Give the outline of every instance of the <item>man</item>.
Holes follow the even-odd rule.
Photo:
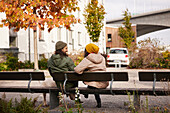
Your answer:
[[[53,73],[68,71],[74,71],[74,67],[75,67],[74,63],[70,57],[68,57],[67,52],[68,52],[67,45],[66,43],[62,41],[58,41],[55,46],[55,54],[54,54],[49,58],[48,63],[48,68],[51,75],[52,77],[53,75]],[[78,82],[67,82],[66,87],[67,88],[73,88],[78,86]],[[63,82],[57,82],[54,80],[55,81],[58,88],[60,88],[61,85],[62,87]],[[69,94],[71,100],[74,100],[75,99],[75,95],[73,94]]]

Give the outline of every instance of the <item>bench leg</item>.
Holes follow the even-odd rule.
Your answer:
[[[59,99],[58,95],[59,97],[59,92],[55,91],[51,91],[50,89],[49,93],[50,91],[50,109],[53,109],[57,107],[58,105],[59,107]]]
[[[137,111],[140,109],[140,95],[135,94],[134,97],[134,106]]]

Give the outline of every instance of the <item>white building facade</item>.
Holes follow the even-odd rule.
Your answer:
[[[84,17],[83,15],[85,6],[91,1],[89,0],[78,0],[78,4],[80,8],[80,11],[78,11],[74,12],[74,16],[80,18],[81,22],[76,24],[71,25],[71,30],[67,30],[66,28],[62,27],[58,28],[54,28],[51,32],[48,32],[46,28],[44,31],[37,29],[37,35],[38,55],[40,59],[44,54],[46,58],[48,58],[54,53],[55,49],[55,45],[57,41],[63,41],[67,43],[69,53],[77,53],[81,51],[84,51],[85,46],[89,43],[93,43],[90,39],[84,24]],[[33,34],[33,30],[28,28],[27,30],[21,29],[18,31],[16,36],[12,36],[7,26],[2,28],[0,28],[0,40],[1,38],[0,45],[0,52],[2,52],[6,50],[10,51],[14,51],[18,53],[18,57],[20,61],[30,60],[32,63],[34,60],[34,49]],[[105,33],[105,20],[104,22],[104,26],[99,39],[99,42],[95,43],[95,44],[99,46],[100,50],[99,52],[102,53],[106,53]],[[98,0],[100,5],[101,3],[104,7],[105,6],[104,1],[106,0]],[[1,17],[5,19],[5,15],[4,13],[0,13],[0,19],[1,21]]]

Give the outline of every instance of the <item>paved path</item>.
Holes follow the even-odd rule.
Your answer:
[[[88,99],[84,98],[81,94],[81,99],[84,103],[82,104],[84,109],[84,112],[88,111],[96,111],[96,113],[126,113],[129,111],[128,107],[123,104],[130,102],[129,101],[129,97],[126,95],[114,95],[116,96],[108,95],[101,95],[102,103],[102,108],[96,108],[96,103],[93,95],[90,95]],[[107,68],[107,71],[128,71],[129,75],[129,82],[125,82],[113,83],[113,88],[116,87],[126,87],[133,88],[137,87],[146,88],[152,88],[152,83],[146,83],[148,82],[142,83],[140,83],[137,76],[138,71],[140,71],[141,70],[119,69],[111,68]],[[170,96],[161,96],[157,97],[153,96],[148,96],[149,102],[149,106],[152,107],[157,106],[168,107],[166,108],[169,109],[170,112]],[[24,95],[22,96],[27,97],[33,98],[38,97],[38,103],[36,104],[40,104],[43,103],[43,96],[40,92],[40,94],[19,93],[5,93],[6,97],[7,100],[10,100],[12,98],[17,98],[18,100],[20,99],[20,95]],[[47,86],[55,86],[55,82],[52,79],[48,72],[49,71],[45,71],[46,75],[46,79],[45,82],[32,82],[31,85],[43,85],[44,87]],[[29,82],[22,82],[14,81],[16,82],[6,81],[0,82],[1,83],[0,85],[4,85],[13,86],[15,82],[15,85],[23,85],[27,86],[27,83]],[[68,100],[70,99],[66,97],[66,101],[68,102],[68,106],[73,107],[74,105],[74,101]],[[156,87],[167,87],[167,84],[157,83],[156,82]],[[51,110],[48,111],[51,113],[60,113],[58,108],[55,109]],[[141,101],[144,103],[146,99],[146,96],[141,96]],[[81,81],[79,84],[80,86],[84,86],[86,87]],[[49,104],[49,94],[47,94],[47,101]],[[0,92],[0,98],[4,93]],[[163,71],[170,71],[170,70],[160,70]],[[132,96],[130,96],[130,97],[132,101]],[[152,70],[155,71],[159,71],[157,70]]]

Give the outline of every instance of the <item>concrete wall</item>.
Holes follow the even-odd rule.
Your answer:
[[[6,37],[9,37],[9,31],[8,27],[5,27],[1,28],[0,26],[0,48],[9,48],[9,38]],[[6,18],[5,17],[5,14],[4,13],[0,13],[0,20]],[[0,24],[2,24],[1,21],[0,22]]]

